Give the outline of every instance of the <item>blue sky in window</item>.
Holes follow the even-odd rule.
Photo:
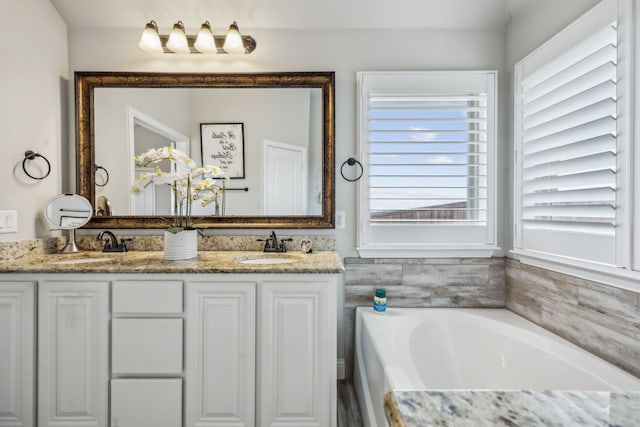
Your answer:
[[[467,102],[429,104],[419,103],[397,104],[373,104],[370,113],[369,137],[370,145],[370,209],[375,210],[413,209],[467,201],[468,195],[468,163],[471,155],[473,163],[485,164],[486,160],[483,155],[469,154],[469,135],[470,123],[467,119]],[[481,190],[477,197],[484,197]]]

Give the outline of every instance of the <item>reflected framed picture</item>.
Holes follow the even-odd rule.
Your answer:
[[[245,179],[244,162],[244,132],[243,123],[200,123],[202,158],[203,165],[208,164],[217,166],[224,172],[224,176],[231,179]]]

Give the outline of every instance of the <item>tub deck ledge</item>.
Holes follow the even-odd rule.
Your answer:
[[[611,425],[627,427],[637,426],[637,422],[640,418],[640,391],[611,392],[607,391],[544,391],[522,390],[499,391],[483,390],[437,390],[412,391],[392,390],[386,393],[384,403],[386,417],[391,427],[418,427],[440,425],[505,425],[548,426],[552,425],[565,426],[579,425],[583,427],[592,426],[607,426]]]

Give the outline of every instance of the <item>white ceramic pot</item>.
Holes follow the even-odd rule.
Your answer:
[[[176,233],[172,233],[168,231],[164,231],[164,258],[167,260],[183,260],[197,258],[198,242],[198,234],[197,230],[186,230]]]

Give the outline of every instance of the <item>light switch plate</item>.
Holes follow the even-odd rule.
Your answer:
[[[0,213],[0,233],[17,233],[18,229],[17,210],[2,210]]]
[[[338,229],[345,229],[346,222],[345,211],[336,211],[335,218],[335,228]]]

